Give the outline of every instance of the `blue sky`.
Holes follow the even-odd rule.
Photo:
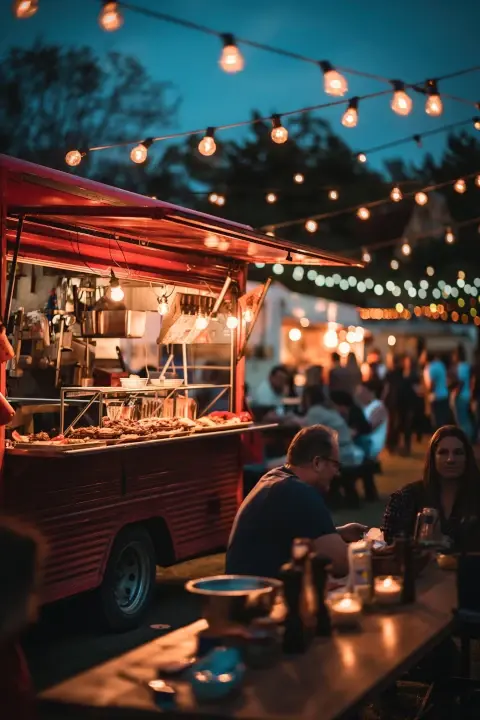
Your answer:
[[[411,82],[416,82],[480,63],[478,32],[480,25],[480,2],[476,0],[406,0],[395,2],[383,0],[337,0],[328,3],[320,0],[210,0],[206,3],[198,0],[129,0],[134,4],[164,11],[228,32],[295,51],[336,64]],[[124,26],[119,32],[107,34],[97,24],[98,0],[39,0],[39,12],[29,20],[15,20],[11,13],[9,0],[2,0],[0,12],[0,52],[15,44],[27,45],[40,35],[45,41],[67,45],[89,44],[100,54],[113,50],[135,55],[156,79],[173,81],[183,99],[177,131],[247,120],[253,107],[267,115],[327,101],[317,67],[249,48],[242,48],[246,63],[243,73],[231,76],[222,72],[217,63],[221,48],[216,38],[126,12]],[[473,116],[473,108],[445,99],[443,116],[431,119],[424,113],[422,97],[415,95],[413,113],[405,119],[397,116],[389,109],[389,96],[367,101],[360,106],[360,119],[356,129],[346,130],[340,125],[341,109],[335,108],[320,113],[356,151]],[[480,72],[443,83],[439,89],[480,102]],[[444,134],[425,140],[422,151],[411,144],[397,149],[394,154],[410,161],[420,160],[424,152],[440,153],[444,143]],[[359,95],[381,89],[385,86],[375,81],[349,76],[349,95]],[[380,164],[383,158],[393,156],[391,151],[371,158],[373,164]],[[226,139],[242,132],[234,129],[225,134]],[[109,142],[106,136],[98,142]]]

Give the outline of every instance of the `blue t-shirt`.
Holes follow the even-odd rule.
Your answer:
[[[333,521],[320,492],[302,481],[285,467],[279,467],[267,473],[245,499],[238,511],[230,536],[226,564],[226,572],[230,574],[257,575],[267,577],[278,577],[281,566],[290,560],[293,540],[302,537],[312,539],[337,532]]]
[[[432,394],[432,400],[442,400],[447,399],[449,394],[448,389],[447,372],[445,364],[440,360],[433,360],[427,368],[430,380],[433,385]]]
[[[466,362],[459,362],[457,368],[457,376],[460,383],[460,388],[458,394],[458,398],[465,400],[469,400],[471,395],[470,384],[470,377],[471,373],[469,364]]]

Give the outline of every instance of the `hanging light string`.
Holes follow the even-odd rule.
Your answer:
[[[384,198],[325,213],[311,215],[298,219],[285,221],[278,223],[273,223],[263,226],[263,230],[271,231],[301,224],[305,225],[311,221],[316,222],[333,218],[348,214],[352,214],[356,213],[362,220],[366,220],[370,218],[370,209],[395,202],[392,198],[391,193],[388,198]],[[480,171],[477,171],[463,176],[460,180],[456,178],[434,184],[430,184],[422,188],[402,193],[402,199],[414,197],[419,205],[425,205],[428,201],[428,197],[428,193],[445,187],[452,186],[455,188],[456,184],[470,179],[474,177],[480,177]],[[426,202],[421,202],[421,198],[416,199],[423,194],[427,197]],[[462,194],[466,190],[456,191]],[[366,209],[366,213],[359,212]]]

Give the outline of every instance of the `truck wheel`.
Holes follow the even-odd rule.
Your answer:
[[[103,615],[109,629],[116,631],[126,631],[138,627],[148,610],[155,587],[156,565],[156,557],[151,537],[145,528],[138,526],[124,529],[120,532],[115,541],[108,561],[102,585],[100,589],[100,597]]]

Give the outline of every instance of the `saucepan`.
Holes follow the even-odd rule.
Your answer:
[[[255,576],[229,575],[219,575],[188,581],[185,586],[188,591],[201,597],[204,616],[210,626],[228,623],[248,624],[257,618],[266,617],[271,614],[278,592],[282,589],[282,584],[279,580]]]

